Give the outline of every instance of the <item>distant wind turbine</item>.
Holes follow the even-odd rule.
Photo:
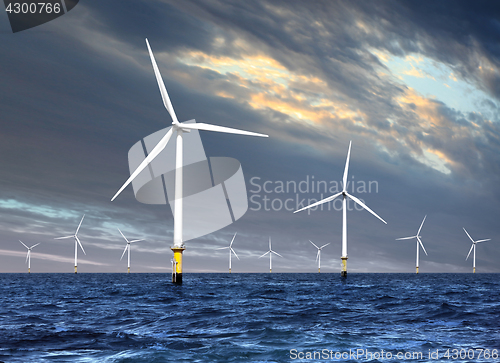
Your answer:
[[[269,238],[269,251],[268,251],[259,257],[259,258],[263,257],[268,254],[269,254],[270,260],[270,273],[272,273],[272,255],[273,253],[277,255],[278,256],[283,258],[283,256],[282,256],[276,252],[272,250],[271,243],[271,238]]]
[[[231,273],[231,256],[234,252],[234,254],[238,259],[239,261],[239,258],[236,253],[232,247],[232,245],[234,241],[235,237],[237,233],[235,233],[232,240],[231,241],[229,246],[227,247],[217,248],[217,250],[225,249],[229,249],[229,273]]]
[[[140,242],[138,241],[143,241],[143,239],[141,239],[129,241],[124,235],[121,231],[122,230],[118,229],[120,233],[127,243],[120,259],[121,261],[126,251],[128,250],[128,272],[126,273],[130,273],[130,253],[131,243]]]
[[[321,250],[325,247],[331,243],[328,243],[320,247],[319,247],[313,243],[313,242],[309,240],[309,242],[315,246],[318,250],[316,258],[316,261],[318,261],[318,273],[320,273],[320,268]]]
[[[74,238],[75,242],[75,259],[74,272],[76,275],[77,271],[77,257],[78,245],[80,246],[84,254],[86,255],[86,254],[80,241],[77,235],[81,225],[85,216],[85,214],[84,214],[79,225],[78,226],[74,235],[73,235],[62,237],[54,238],[57,239],[63,239]]]
[[[268,137],[267,135],[230,128],[212,125],[204,123],[180,123],[177,118],[150,46],[146,38],[146,42],[154,71],[164,105],[169,113],[173,121],[172,126],[165,135],[152,150],[113,197],[111,202],[161,153],[166,146],[175,131],[176,153],[175,184],[174,197],[175,195],[174,210],[174,238],[172,250],[177,263],[176,268],[177,283],[182,283],[182,253],[185,249],[183,243],[183,173],[182,169],[183,165],[183,133],[193,130],[202,130],[251,136]]]
[[[295,213],[329,202],[342,195],[343,201],[343,214],[342,237],[342,254],[341,258],[342,262],[342,268],[341,275],[346,278],[347,272],[347,262],[348,257],[347,252],[347,207],[346,202],[348,197],[356,203],[365,209],[384,223],[387,224],[386,222],[368,207],[360,200],[347,192],[347,185],[348,173],[350,154],[352,142],[350,142],[343,176],[343,188],[342,192],[336,194],[331,196],[305,207],[294,212]]]
[[[27,248],[28,252],[27,250],[26,262],[28,263],[28,273],[30,273],[30,268],[31,254],[31,250],[35,247],[41,243],[38,243],[30,247],[29,247],[20,240],[19,241],[20,243]]]
[[[416,248],[416,272],[418,275],[419,271],[419,253],[420,245],[427,256],[427,253],[421,240],[421,236],[419,234],[425,221],[426,217],[425,215],[424,218],[415,236],[400,238],[395,239],[398,240],[407,240],[415,238],[417,239]]]
[[[492,239],[486,239],[475,241],[472,238],[467,231],[463,228],[465,232],[472,242],[471,248],[466,258],[466,261],[473,249],[473,273],[477,272],[476,271],[476,244],[482,242],[489,241]]]

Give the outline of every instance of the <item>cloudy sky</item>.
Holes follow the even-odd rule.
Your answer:
[[[138,203],[130,186],[113,203],[110,199],[129,176],[127,153],[134,143],[172,123],[163,105],[144,41],[148,37],[178,117],[181,122],[188,119],[268,134],[268,139],[203,132],[202,138],[207,155],[233,157],[241,162],[247,185],[249,209],[241,219],[219,231],[185,243],[184,272],[227,272],[227,252],[214,249],[228,245],[234,233],[238,233],[233,246],[241,261],[233,260],[233,272],[267,272],[269,260],[256,258],[268,250],[268,237],[272,237],[273,249],[285,257],[273,259],[273,272],[316,272],[315,249],[308,240],[320,245],[330,243],[322,252],[322,272],[340,272],[342,214],[339,202],[312,212],[291,213],[300,205],[334,193],[341,181],[349,140],[353,140],[348,188],[389,223],[385,225],[365,211],[350,207],[348,214],[349,272],[415,272],[415,241],[394,241],[399,237],[415,235],[424,216],[428,216],[421,233],[428,255],[421,253],[420,272],[471,272],[472,260],[464,261],[472,243],[461,228],[465,227],[474,239],[493,239],[477,246],[477,272],[500,272],[500,116],[500,5],[495,2],[445,1],[188,1],[81,1],[71,12],[49,23],[13,35],[5,11],[0,14],[0,118],[1,161],[0,186],[0,272],[25,272],[26,251],[18,239],[29,245],[40,243],[32,252],[31,272],[73,272],[74,241],[53,239],[72,234],[85,213],[79,236],[87,254],[79,253],[79,272],[126,272],[126,260],[119,261],[125,244],[117,228],[131,239],[144,238],[132,248],[132,272],[170,272],[173,218],[169,207]]]

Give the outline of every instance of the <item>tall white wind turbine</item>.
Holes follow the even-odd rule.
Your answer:
[[[146,38],[146,42],[154,71],[164,105],[172,119],[172,127],[152,150],[113,197],[112,202],[164,149],[172,136],[175,132],[176,152],[176,161],[174,194],[175,198],[174,207],[174,238],[172,250],[174,251],[174,257],[177,262],[177,282],[182,284],[182,253],[184,249],[183,240],[183,174],[182,170],[183,164],[183,133],[192,130],[202,130],[251,136],[268,137],[267,135],[203,123],[180,123],[177,118],[150,46]]]
[[[283,256],[282,256],[276,252],[272,250],[271,243],[271,238],[269,238],[269,251],[268,251],[259,257],[259,258],[263,257],[268,254],[269,254],[270,262],[270,273],[272,273],[272,254],[276,254],[278,256],[283,258]]]
[[[229,249],[229,273],[231,273],[231,256],[233,253],[238,260],[239,260],[239,258],[236,253],[232,247],[232,245],[236,236],[237,233],[235,233],[231,241],[229,246],[227,247],[217,248],[217,250],[225,249]]]
[[[315,246],[318,250],[316,258],[316,261],[318,261],[318,273],[320,273],[320,269],[321,263],[320,264],[321,256],[321,250],[325,247],[331,243],[328,243],[320,247],[319,247],[313,243],[313,242],[309,240],[309,242]]]
[[[82,223],[85,216],[85,214],[84,214],[78,226],[74,235],[67,236],[55,238],[56,239],[63,239],[74,238],[75,242],[75,259],[74,272],[76,275],[77,271],[77,257],[78,245],[80,246],[84,254],[86,255],[86,254],[80,241],[77,235]]]
[[[121,231],[119,228],[118,230],[127,243],[120,259],[121,261],[126,251],[128,250],[128,269],[127,273],[130,273],[130,255],[131,243],[140,242],[138,241],[143,241],[143,239],[140,239],[129,241],[124,235]]]
[[[31,250],[35,247],[41,243],[38,243],[30,247],[29,247],[20,240],[19,241],[23,246],[27,248],[28,252],[27,250],[26,262],[28,263],[28,273],[30,273],[30,268],[31,254]]]
[[[352,140],[349,145],[349,146],[344,172],[343,177],[343,188],[342,192],[333,195],[310,205],[300,209],[294,212],[295,213],[332,201],[339,196],[342,195],[343,201],[343,214],[342,237],[342,254],[341,258],[342,262],[342,268],[341,275],[346,278],[347,272],[347,261],[346,263],[348,257],[347,252],[347,198],[349,198],[386,224],[386,222],[368,207],[359,199],[355,197],[347,192],[347,184],[349,163]]]
[[[472,238],[467,231],[463,228],[465,232],[472,242],[471,248],[466,258],[466,261],[473,249],[473,273],[475,273],[476,269],[476,244],[482,242],[488,241],[492,239],[486,239],[475,241]]]
[[[424,218],[415,236],[406,237],[402,238],[398,238],[395,240],[407,240],[411,239],[416,238],[417,242],[416,243],[416,272],[418,275],[419,271],[419,251],[420,247],[422,248],[426,255],[427,255],[427,253],[423,244],[421,240],[421,236],[419,235],[426,218],[426,216],[424,216]]]

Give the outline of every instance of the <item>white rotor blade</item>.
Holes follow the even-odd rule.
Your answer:
[[[318,250],[319,248],[319,247],[313,243],[313,242],[309,240],[310,243],[314,245],[312,246],[315,246]]]
[[[29,248],[30,250],[34,248],[35,247],[41,243],[38,243],[34,245]]]
[[[415,238],[417,236],[414,236],[410,237],[398,238],[395,240],[407,240]]]
[[[82,223],[85,216],[85,214],[84,214],[75,233],[76,236],[80,228]]]
[[[463,229],[472,242],[475,243],[475,242],[469,234],[465,229],[464,227]]]
[[[127,250],[127,249],[129,246],[128,242],[127,245],[126,245],[124,250],[121,256],[120,260],[122,260],[122,259],[124,255]]]
[[[117,228],[120,233],[127,243],[129,243],[128,239],[126,238],[119,228]]]
[[[334,199],[342,194],[342,192],[336,194],[319,201],[310,205],[293,212],[293,213],[297,213],[306,209],[308,209],[314,207],[318,205],[323,204],[330,201]]]
[[[161,75],[154,57],[153,53],[149,44],[148,40],[146,39],[147,46],[153,67],[156,78],[164,105],[171,116],[173,120],[173,123],[178,124],[178,121],[172,105],[165,86]]]
[[[360,205],[375,216],[376,217],[382,221],[383,223],[387,224],[387,222],[386,222],[374,212],[362,202],[357,198],[351,195],[346,192],[345,192],[348,197],[352,199],[357,203]]]
[[[75,235],[70,235],[72,236],[68,236],[55,238],[53,239],[66,239],[75,237]]]
[[[352,141],[350,141],[345,167],[343,177],[343,189],[345,192],[347,185],[348,172],[350,155]]]
[[[467,256],[466,259],[467,260],[474,247],[474,242],[471,246],[471,247]]]
[[[85,255],[86,255],[86,253],[78,237],[75,235],[75,237],[82,250]]]
[[[133,243],[141,241],[144,241],[144,239],[140,239],[136,240],[133,240],[128,243]]]
[[[246,131],[225,127],[219,126],[203,123],[197,123],[189,124],[183,123],[179,126],[184,129],[190,129],[210,131],[227,133],[244,135],[251,136],[268,137],[268,135],[262,134]]]
[[[428,255],[426,251],[422,242],[418,236],[417,235],[417,239],[419,243],[426,255]]]
[[[284,257],[282,256],[278,253],[274,251],[271,250],[270,252],[271,252],[279,256],[280,257]]]
[[[230,243],[230,246],[228,247],[232,247],[232,245],[236,236],[237,232],[236,232],[233,237],[233,238]]]
[[[332,243],[328,243],[319,248],[320,250],[330,244]]]
[[[479,240],[474,243],[486,242],[484,241],[489,241],[492,239],[482,239],[484,240]]]
[[[239,260],[240,260],[235,251],[233,250],[235,249],[230,248],[230,252],[231,250],[237,258]]]
[[[423,220],[417,233],[417,237],[419,235],[421,230],[426,218],[426,215]]]
[[[272,251],[267,251],[267,252],[259,257],[259,258],[263,257]]]
[[[136,178],[157,155],[165,148],[173,132],[173,126],[154,148],[149,154],[141,163],[128,179],[111,200],[112,201]]]
[[[29,250],[29,247],[26,245],[20,240],[18,241]]]
[[[231,247],[223,247],[221,248],[216,248],[216,250],[227,249]]]

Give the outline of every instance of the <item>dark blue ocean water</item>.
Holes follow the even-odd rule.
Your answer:
[[[500,358],[494,358],[494,349],[500,350],[500,275],[493,274],[351,274],[344,280],[337,274],[184,274],[184,285],[172,285],[168,274],[0,274],[0,361],[9,362],[333,362],[499,362]],[[489,359],[477,358],[481,349],[489,349]],[[429,359],[429,353],[437,351],[439,359]],[[443,356],[449,350],[450,358]]]

